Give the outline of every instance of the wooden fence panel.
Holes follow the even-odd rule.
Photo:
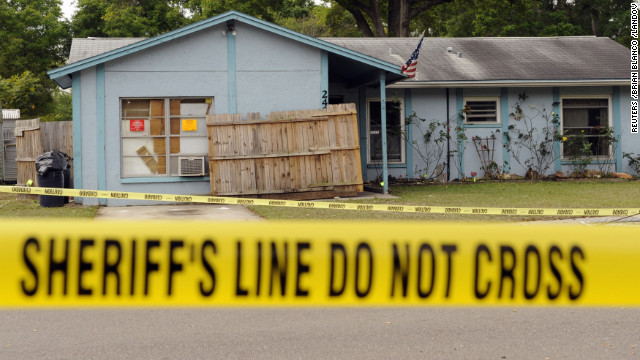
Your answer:
[[[14,130],[16,137],[16,157],[18,173],[17,185],[25,186],[28,179],[32,179],[37,184],[37,180],[35,164],[36,159],[42,152],[42,145],[40,129],[40,123],[39,119],[33,119],[29,120],[22,120],[16,121],[16,125]],[[38,195],[27,195],[26,198],[37,199]]]
[[[36,158],[45,152],[56,150],[63,152],[71,156],[73,155],[72,121],[58,122],[42,122],[38,119],[32,119],[30,120],[20,120],[16,122],[15,134],[16,136],[16,147],[18,167],[18,185],[25,185],[27,179],[37,180],[35,164]],[[71,163],[71,184],[73,184],[73,163]]]
[[[207,117],[211,187],[212,195],[266,195],[300,199],[353,195],[363,190],[357,120],[354,104],[330,105],[326,110],[272,112],[262,119],[258,113],[247,114],[247,120],[243,122],[241,114],[227,114],[211,115]]]

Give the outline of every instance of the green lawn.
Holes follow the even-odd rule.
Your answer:
[[[640,207],[640,180],[589,180],[575,181],[547,181],[531,182],[527,181],[474,183],[435,185],[391,186],[392,195],[397,195],[399,199],[375,199],[350,201],[356,203],[385,204],[393,205],[397,204],[435,206],[479,206],[488,207],[587,208]],[[419,220],[468,221],[521,221],[541,219],[542,217],[516,216],[487,216],[473,215],[396,213],[373,211],[361,211],[287,208],[259,206],[254,206],[249,209],[266,219],[273,220]],[[543,217],[548,220],[558,217]]]
[[[392,194],[398,196],[398,199],[344,200],[356,203],[383,204],[394,205],[398,204],[432,206],[472,206],[495,207],[533,207],[602,208],[623,207],[640,208],[640,181],[608,180],[574,181],[556,182],[530,182],[526,181],[473,183],[438,185],[391,186]],[[397,213],[374,211],[360,211],[252,206],[251,210],[268,220],[419,220],[466,221],[521,221],[541,219],[542,217],[469,215]],[[71,204],[63,207],[53,208],[41,208],[37,200],[20,199],[14,194],[0,193],[0,217],[24,217],[28,218],[55,217],[93,218],[97,212],[98,206],[83,206]],[[548,220],[555,217],[543,217]]]
[[[0,193],[0,217],[42,218],[54,217],[77,218],[93,218],[98,210],[98,206],[84,206],[72,204],[68,204],[62,207],[44,208],[39,206],[38,200],[28,199],[20,199],[19,195],[4,193]]]

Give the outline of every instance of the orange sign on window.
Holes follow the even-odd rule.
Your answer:
[[[182,131],[197,131],[197,119],[183,119],[182,122]]]

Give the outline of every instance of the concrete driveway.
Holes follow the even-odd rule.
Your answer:
[[[115,220],[165,219],[182,220],[199,220],[222,221],[264,221],[264,219],[250,211],[249,209],[241,205],[192,204],[169,204],[167,205],[150,205],[115,207],[100,207],[95,218],[99,220]],[[386,198],[398,198],[395,196],[387,194],[386,195],[369,192],[361,192],[356,197],[344,198],[341,199],[363,199]],[[319,201],[331,201],[334,199],[324,199]]]
[[[203,204],[171,204],[165,205],[128,206],[122,207],[100,207],[95,218],[99,220],[129,220],[152,219],[191,220],[225,221],[263,221],[264,219],[252,212],[242,205],[225,205]]]

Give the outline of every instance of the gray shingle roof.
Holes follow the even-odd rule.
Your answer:
[[[627,48],[608,38],[586,37],[573,37],[495,38],[424,38],[419,57],[416,77],[402,82],[455,82],[521,80],[527,81],[550,80],[571,80],[630,79],[630,56]],[[406,61],[418,43],[418,38],[321,38],[325,41],[393,63],[400,65]],[[452,47],[452,53],[447,52],[448,47]]]
[[[500,81],[531,81],[616,80],[626,80],[630,78],[629,65],[629,50],[611,39],[586,36],[577,37],[487,38],[424,38],[415,79],[407,79],[401,82],[426,83]],[[401,66],[418,44],[418,38],[320,38],[324,41]],[[143,40],[145,38],[75,38],[72,43],[69,64],[94,56]]]
[[[130,44],[146,39],[144,38],[94,38],[74,38],[72,42],[68,64],[83,60]]]

